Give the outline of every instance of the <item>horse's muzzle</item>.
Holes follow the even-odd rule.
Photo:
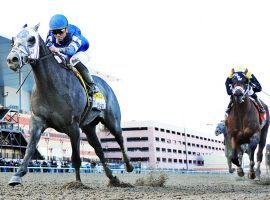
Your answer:
[[[14,71],[17,71],[20,66],[20,58],[18,54],[13,52],[10,52],[8,56],[7,57],[7,64],[10,69]]]
[[[244,95],[244,89],[242,87],[238,86],[236,86],[233,90],[233,95],[239,97]]]

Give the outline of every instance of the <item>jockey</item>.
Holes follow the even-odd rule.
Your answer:
[[[259,99],[256,94],[256,92],[260,92],[262,89],[262,88],[259,82],[254,75],[245,68],[238,66],[234,69],[234,68],[232,69],[230,74],[227,78],[225,83],[227,92],[227,94],[231,96],[229,104],[226,110],[227,114],[228,113],[232,105],[232,84],[232,78],[234,73],[237,72],[246,72],[246,76],[249,81],[249,85],[250,85],[248,93],[248,95],[252,97],[256,102],[259,106],[259,111],[264,114],[265,110],[262,104],[262,103]]]
[[[100,90],[96,86],[90,73],[86,66],[83,63],[89,62],[89,55],[86,53],[89,47],[89,43],[87,39],[82,35],[80,29],[74,25],[68,24],[68,20],[64,15],[60,14],[56,14],[50,19],[49,26],[50,30],[47,36],[46,44],[49,48],[51,52],[64,54],[69,61],[71,65],[77,69],[80,73],[85,81],[89,85],[92,92],[96,93]]]

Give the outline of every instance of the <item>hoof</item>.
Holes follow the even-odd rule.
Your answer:
[[[119,184],[121,184],[119,179],[115,176],[111,179],[110,178],[109,185],[110,186],[112,186],[117,187],[121,185]]]
[[[243,169],[242,168],[238,168],[237,171],[237,173],[239,177],[243,177],[245,175]]]
[[[255,179],[256,177],[254,170],[253,172],[249,172],[248,174],[248,178],[251,179]]]
[[[129,163],[129,165],[126,165],[126,171],[128,172],[132,172],[134,168],[132,165],[132,164]]]
[[[16,186],[17,185],[22,184],[22,178],[18,176],[12,176],[12,177],[9,182],[8,185],[12,186]]]
[[[235,168],[231,168],[233,169],[229,169],[229,173],[234,173],[235,172]]]
[[[260,170],[256,170],[255,172],[255,176],[259,179],[260,179],[261,171]]]

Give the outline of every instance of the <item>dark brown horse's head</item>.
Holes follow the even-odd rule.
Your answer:
[[[236,102],[240,103],[244,102],[245,96],[247,95],[249,88],[249,81],[247,77],[246,76],[246,72],[236,72],[233,74],[232,81],[232,85],[233,89],[232,90],[234,98],[236,101]]]

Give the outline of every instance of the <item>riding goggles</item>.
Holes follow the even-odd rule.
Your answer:
[[[56,35],[58,34],[62,35],[61,34],[65,33],[66,29],[67,28],[62,28],[64,29],[60,29],[52,30],[52,34]]]

